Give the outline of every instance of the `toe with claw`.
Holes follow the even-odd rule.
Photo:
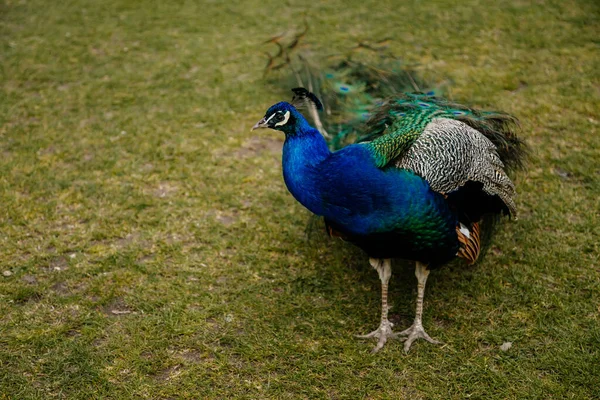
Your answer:
[[[411,327],[397,334],[401,336],[406,336],[406,338],[403,338],[404,342],[404,351],[407,352],[409,351],[411,346],[414,341],[420,338],[425,340],[433,344],[441,344],[441,342],[431,338],[425,331],[421,323],[414,323]]]
[[[380,324],[379,328],[372,332],[368,334],[364,335],[356,335],[356,337],[364,339],[373,338],[379,339],[377,345],[373,348],[372,353],[378,352],[386,343],[388,339],[393,339],[397,338],[398,334],[392,331],[393,324],[386,320]]]

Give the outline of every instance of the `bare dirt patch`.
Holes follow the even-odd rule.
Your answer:
[[[254,157],[257,155],[265,153],[280,154],[282,150],[283,142],[283,138],[276,137],[271,137],[253,136],[239,148],[233,152],[235,157],[245,158]]]

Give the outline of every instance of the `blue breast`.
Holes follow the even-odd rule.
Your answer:
[[[425,180],[409,171],[392,167],[384,169],[377,168],[370,152],[362,145],[352,145],[334,153],[329,152],[321,134],[287,138],[284,146],[283,163],[284,177],[287,187],[297,200],[315,214],[325,217],[326,221],[373,256],[385,256],[418,259],[436,250],[444,259],[453,257],[458,248],[455,230],[457,218],[449,208],[443,196],[433,191]]]

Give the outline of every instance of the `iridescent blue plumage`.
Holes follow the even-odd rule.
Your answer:
[[[405,169],[389,168],[381,169],[377,167],[372,152],[365,144],[351,145],[332,153],[322,135],[310,125],[294,107],[286,103],[279,103],[268,111],[266,117],[277,111],[291,112],[290,120],[282,130],[287,134],[283,150],[283,173],[286,185],[294,197],[314,214],[324,217],[327,223],[346,238],[365,250],[373,258],[405,258],[431,263],[439,263],[447,261],[455,256],[458,249],[458,242],[455,229],[458,221],[442,195],[433,191],[424,179]]]

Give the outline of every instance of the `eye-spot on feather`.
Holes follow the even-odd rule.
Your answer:
[[[284,117],[282,121],[276,123],[275,126],[281,126],[285,125],[288,121],[290,117],[290,111],[286,111],[284,115]]]

